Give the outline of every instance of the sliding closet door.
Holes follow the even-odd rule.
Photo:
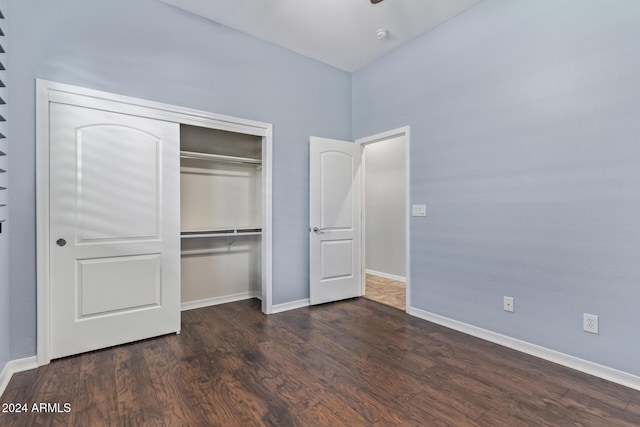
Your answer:
[[[50,107],[50,318],[50,356],[56,358],[177,331],[180,327],[179,218],[179,124],[75,106],[52,103]]]

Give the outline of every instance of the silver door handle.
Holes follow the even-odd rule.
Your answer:
[[[325,229],[323,228],[313,227],[312,231],[316,233],[317,234],[323,233]]]

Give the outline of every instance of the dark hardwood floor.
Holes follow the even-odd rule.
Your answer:
[[[61,413],[0,413],[0,426],[34,426],[61,425],[84,426],[405,426],[540,426],[545,425],[640,426],[640,391],[636,391],[423,321],[386,305],[362,298],[266,316],[259,313],[259,301],[251,300],[184,312],[182,334],[157,338],[58,360],[38,369],[15,374],[1,399],[1,403],[60,403]],[[71,404],[70,412],[64,413],[63,403]]]

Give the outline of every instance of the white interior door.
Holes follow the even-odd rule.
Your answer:
[[[180,331],[179,130],[179,124],[75,106],[51,103],[50,115],[50,357],[56,358],[173,332]]]
[[[361,277],[361,200],[360,145],[352,142],[310,137],[310,304],[319,304],[353,297],[362,296]]]

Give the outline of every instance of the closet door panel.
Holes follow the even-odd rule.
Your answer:
[[[177,331],[180,327],[179,154],[179,129],[177,124],[112,112],[53,103],[50,107],[50,322],[51,358],[61,357]]]
[[[118,257],[78,260],[78,289],[80,297],[78,301],[79,318],[85,318],[106,313],[112,313],[138,310],[143,307],[159,307],[161,303],[161,260],[158,254],[126,257]],[[124,294],[127,298],[121,298]]]
[[[137,129],[115,125],[94,125],[77,130],[78,153],[77,172],[79,228],[79,242],[115,239],[159,238],[160,220],[160,183],[159,174],[161,170],[161,141],[155,136]]]

